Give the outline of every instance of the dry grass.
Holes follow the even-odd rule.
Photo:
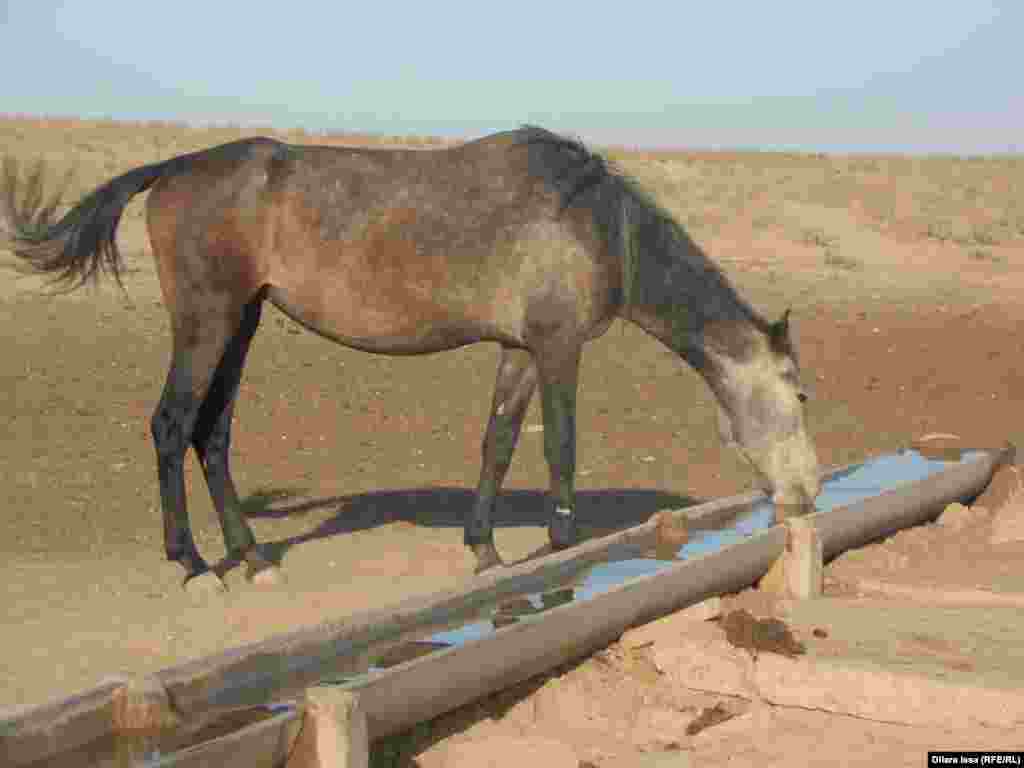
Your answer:
[[[1024,242],[1024,156],[962,157],[842,156],[772,152],[650,152],[610,148],[608,155],[650,188],[662,202],[698,239],[717,236],[734,228],[778,233],[787,239],[835,253],[840,235],[822,226],[812,214],[815,209],[843,210],[855,224],[899,241],[933,241],[957,244],[967,252]],[[0,144],[25,164],[42,156],[56,173],[76,172],[67,199],[76,199],[97,184],[132,167],[250,135],[267,135],[294,142],[345,145],[383,145],[442,146],[453,142],[433,137],[405,137],[320,133],[233,126],[194,127],[172,122],[138,123],[56,117],[0,116]],[[141,215],[139,200],[130,205],[128,218]]]
[[[787,221],[787,203],[846,210],[858,223],[894,239],[908,241],[925,239],[948,240],[963,246],[991,246],[1024,241],[1024,156],[962,157],[844,156],[838,155],[740,152],[618,152],[612,153],[617,161],[651,186],[683,221],[700,233],[712,235],[734,222],[758,229],[782,229],[792,241],[830,248],[834,236],[818,227],[816,221]]]

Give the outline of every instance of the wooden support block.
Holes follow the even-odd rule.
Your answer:
[[[114,695],[129,683],[123,676],[106,679],[95,687],[66,698],[29,707],[15,708],[0,708],[0,756],[4,757],[3,768],[57,763],[56,754],[71,750],[101,739],[112,731]]]
[[[157,762],[144,756],[153,748],[133,752],[129,749],[119,753],[117,765],[146,765],[155,768],[210,768],[279,768],[291,752],[290,748],[295,732],[299,727],[299,715],[294,711],[286,711],[228,733],[161,756]]]
[[[802,517],[787,518],[784,524],[786,531],[786,543],[783,555],[777,559],[758,585],[760,589],[777,595],[799,599],[808,599],[821,596],[823,585],[823,548],[820,538],[812,521]]]
[[[113,693],[113,729],[115,733],[124,733],[142,731],[157,733],[180,726],[180,719],[173,709],[167,692],[162,682],[156,677],[151,675],[131,678],[124,686]]]
[[[358,694],[336,686],[313,686],[306,691],[302,726],[293,749],[284,768],[369,768],[369,737],[366,715],[360,703]]]

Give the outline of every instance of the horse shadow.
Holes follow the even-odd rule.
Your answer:
[[[277,519],[299,517],[328,509],[334,514],[303,533],[261,545],[264,555],[278,564],[290,549],[299,544],[400,522],[431,528],[462,528],[464,518],[470,514],[476,495],[475,490],[453,487],[427,487],[318,498],[303,498],[299,489],[283,488],[258,491],[242,501],[243,512],[249,519]],[[582,540],[604,536],[646,522],[652,514],[662,509],[686,507],[701,503],[702,499],[653,489],[603,489],[576,492],[576,511]],[[527,526],[544,527],[548,524],[550,504],[546,490],[515,490],[502,491],[492,517],[495,529]],[[546,546],[529,555],[527,559],[547,553],[551,549]],[[229,567],[238,563],[226,559],[220,566]]]

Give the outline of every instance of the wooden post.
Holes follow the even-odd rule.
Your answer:
[[[180,718],[173,709],[167,692],[161,681],[154,675],[132,677],[123,687],[113,693],[113,729],[115,733],[146,732],[157,733],[181,726]]]
[[[821,596],[823,585],[823,549],[821,540],[813,521],[804,517],[792,517],[785,520],[786,538],[785,550],[762,579],[759,585],[761,590],[782,596],[800,599],[809,599]]]
[[[366,715],[360,703],[358,694],[336,686],[324,685],[308,688],[305,695],[303,722],[294,747],[287,760],[284,768],[369,768],[369,739]]]

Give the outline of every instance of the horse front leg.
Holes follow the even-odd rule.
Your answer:
[[[482,447],[482,466],[474,506],[464,525],[464,541],[477,558],[476,573],[503,564],[494,544],[492,517],[497,497],[511,463],[525,414],[536,386],[537,370],[531,354],[527,350],[503,347],[499,363],[494,397],[490,416]]]

